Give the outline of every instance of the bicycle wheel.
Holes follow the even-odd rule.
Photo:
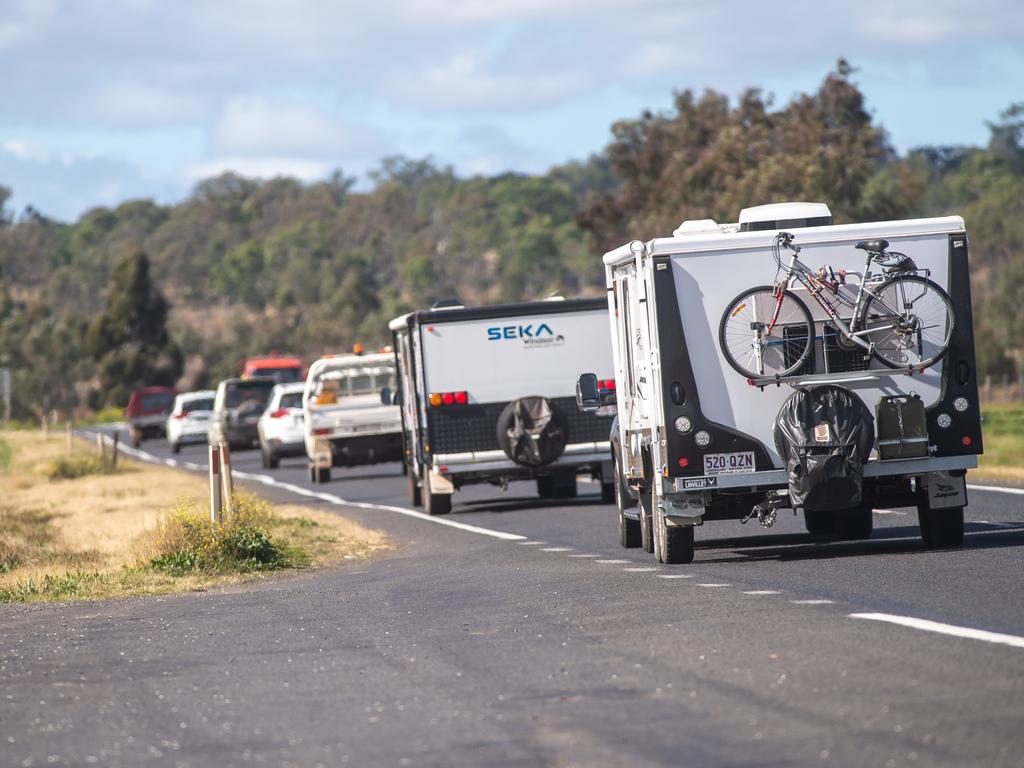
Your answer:
[[[760,286],[744,291],[728,305],[720,321],[719,338],[721,348],[726,360],[733,369],[747,378],[780,377],[793,373],[804,363],[811,351],[814,340],[814,324],[808,307],[792,292],[783,289],[780,299],[773,286]]]
[[[927,368],[942,358],[948,349],[956,323],[956,313],[949,295],[937,284],[926,278],[916,275],[897,275],[888,279],[872,292],[860,317],[859,328],[866,332],[862,337],[874,343],[874,355],[885,365],[892,368]]]

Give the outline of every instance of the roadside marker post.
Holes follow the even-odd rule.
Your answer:
[[[96,433],[96,443],[100,456],[101,466],[106,467],[107,462],[105,442],[104,442],[102,433]],[[71,446],[71,441],[72,429],[69,421],[68,428],[69,451]]]
[[[119,455],[119,432],[115,431],[113,435],[112,444],[111,467],[112,469],[116,469]]]
[[[233,477],[231,465],[229,444],[225,441],[220,443],[219,449],[223,490],[223,506],[226,519],[230,519],[232,515]]]
[[[218,446],[210,445],[208,451],[209,480],[210,484],[210,516],[212,524],[220,521],[222,509],[222,486],[220,466],[220,452]]]

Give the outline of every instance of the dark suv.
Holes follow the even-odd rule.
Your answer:
[[[235,378],[220,382],[217,389],[210,424],[209,441],[212,446],[224,441],[233,449],[256,447],[259,443],[258,422],[268,403],[273,389],[277,382],[273,378],[263,377],[245,379]]]
[[[131,395],[125,411],[125,420],[128,426],[130,441],[134,447],[138,447],[145,438],[166,436],[166,422],[174,403],[176,392],[172,387],[154,386],[136,390]]]

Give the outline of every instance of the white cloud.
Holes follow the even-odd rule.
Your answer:
[[[283,176],[293,177],[305,181],[311,181],[325,177],[332,168],[328,162],[300,159],[284,156],[227,156],[191,164],[186,167],[184,173],[186,178],[195,181],[214,176],[230,171],[249,178],[271,178]]]
[[[105,123],[131,128],[177,125],[200,115],[199,106],[187,96],[148,84],[126,81],[101,84],[77,103],[77,111],[95,121],[100,118]]]

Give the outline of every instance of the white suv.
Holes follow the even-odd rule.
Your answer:
[[[206,443],[210,416],[212,411],[215,393],[209,389],[184,393],[177,395],[170,415],[167,420],[166,431],[167,438],[173,453],[178,453],[183,444]]]
[[[291,456],[305,456],[304,433],[304,417],[302,405],[304,382],[276,385],[272,391],[268,406],[258,421],[258,429],[262,463],[265,468],[277,468],[280,458]]]

